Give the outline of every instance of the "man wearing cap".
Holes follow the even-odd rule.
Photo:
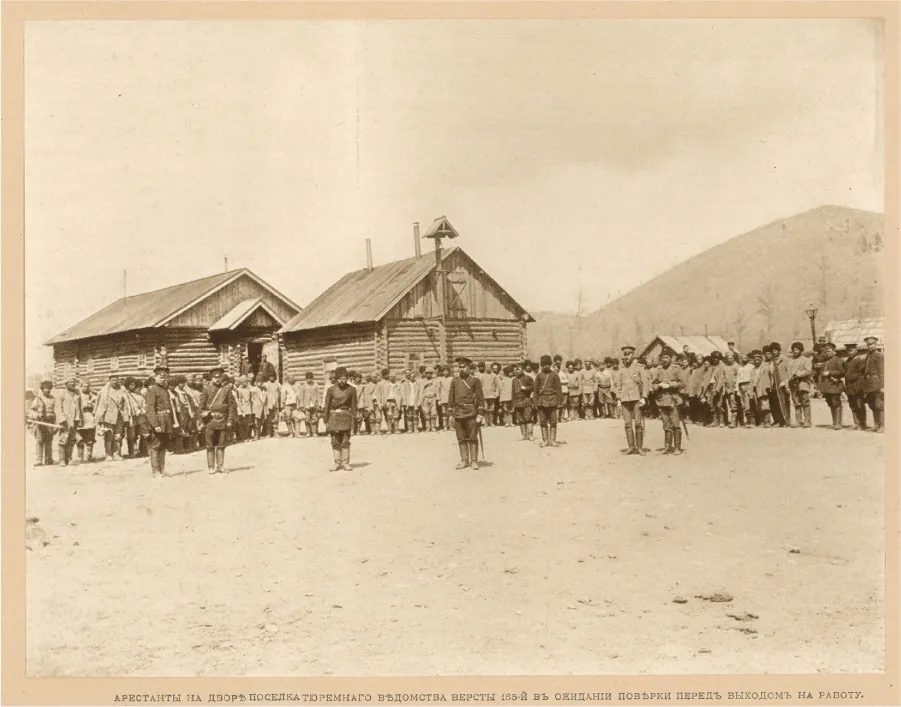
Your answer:
[[[47,426],[56,424],[56,400],[52,392],[53,382],[46,380],[40,383],[40,388],[29,409],[28,420],[35,422],[43,422],[43,425],[34,425],[34,432],[36,440],[36,455],[35,466],[50,465],[54,464],[52,448],[54,432],[54,428]]]
[[[772,425],[770,398],[770,393],[773,385],[771,368],[768,361],[764,362],[764,353],[760,350],[753,350],[750,355],[754,368],[752,372],[750,387],[752,399],[753,412],[758,426],[768,426]]]
[[[830,342],[825,342],[822,348],[822,363],[820,371],[818,388],[823,395],[830,410],[834,430],[842,430],[842,381],[845,371],[845,367],[840,357],[836,356],[836,346]]]
[[[884,431],[884,359],[882,353],[878,349],[878,338],[874,336],[866,336],[865,341],[867,349],[865,356],[862,383],[862,390],[866,403],[872,411],[874,420],[875,432],[880,433]]]
[[[845,390],[852,413],[853,423],[853,430],[868,430],[865,398],[863,391],[863,375],[866,357],[866,349],[859,347],[855,344],[846,344],[847,353],[845,361]]]
[[[101,390],[95,406],[95,413],[96,433],[100,436],[105,452],[105,459],[121,460],[121,445],[126,423],[130,422],[128,394],[121,386],[119,375],[114,373],[109,376],[109,381]]]
[[[739,404],[739,376],[740,366],[731,350],[725,353],[723,362],[721,366],[723,382],[722,407],[724,419],[729,428],[735,428],[737,424]]]
[[[357,389],[348,383],[348,372],[345,367],[340,366],[334,370],[336,383],[328,388],[323,407],[323,414],[333,451],[334,467],[329,471],[351,470],[350,459],[350,446],[351,434],[357,411]]]
[[[96,423],[94,414],[98,396],[93,390],[89,381],[85,381],[81,386],[80,395],[83,418],[78,430],[76,441],[76,445],[79,463],[92,461],[92,454],[96,436]],[[120,431],[120,441],[122,435]],[[122,428],[124,429],[124,422]]]
[[[740,356],[739,366],[737,375],[738,391],[737,395],[738,411],[740,413],[741,419],[739,423],[745,427],[749,427],[753,426],[752,421],[753,414],[751,404],[752,395],[751,386],[752,375],[754,371],[754,366],[747,354],[742,353]]]
[[[151,428],[149,448],[149,455],[153,479],[159,479],[167,475],[165,471],[165,458],[166,452],[170,445],[170,438],[172,434],[177,432],[175,414],[168,388],[168,378],[169,370],[168,366],[161,365],[154,367],[154,381],[148,388],[145,397],[145,412],[148,424]]]
[[[596,415],[596,398],[598,381],[597,380],[597,372],[594,368],[594,363],[591,359],[586,359],[585,364],[585,369],[582,376],[582,414],[585,419],[594,419]]]
[[[533,389],[533,405],[538,411],[538,417],[542,435],[541,447],[555,447],[559,446],[556,440],[557,430],[557,419],[559,402],[564,394],[559,375],[552,369],[552,358],[548,355],[542,355],[540,359],[541,370],[536,377]]]
[[[789,389],[795,409],[796,426],[804,428],[812,427],[810,416],[810,383],[813,372],[811,359],[803,355],[804,351],[804,344],[796,340],[791,346],[791,358],[786,362],[789,374]]]
[[[534,385],[534,380],[523,372],[522,364],[515,364],[513,371],[512,393],[514,413],[522,435],[522,441],[532,441],[532,423],[533,415],[532,392]]]
[[[236,406],[229,387],[222,384],[223,369],[217,367],[210,371],[211,379],[211,384],[205,388],[201,396],[200,412],[201,418],[204,422],[203,436],[209,474],[224,473],[225,448],[227,444],[228,437],[236,417]]]
[[[781,427],[791,426],[791,398],[789,388],[790,375],[787,362],[782,353],[782,345],[774,341],[769,346],[772,359],[771,366],[774,382],[774,393],[778,399],[774,415],[778,412],[777,421]]]
[[[725,392],[726,382],[725,367],[722,361],[721,351],[715,350],[710,353],[710,370],[705,389],[705,396],[711,406],[712,418],[712,427],[725,427]]]
[[[600,417],[609,419],[613,417],[614,413],[614,401],[612,395],[612,391],[613,379],[611,370],[612,362],[610,358],[606,356],[599,366],[597,377],[598,399],[598,413]]]
[[[83,419],[80,395],[77,389],[77,381],[76,377],[71,377],[66,383],[65,389],[56,397],[56,407],[55,414],[57,422],[61,427],[58,435],[59,457],[59,466],[65,466],[73,462],[72,454],[76,441],[77,430]]]
[[[813,374],[811,378],[811,391],[812,397],[819,397],[821,393],[818,388],[823,366],[827,358],[825,347],[827,343],[825,336],[819,336],[813,348],[814,355],[813,358]]]
[[[682,433],[678,408],[681,399],[680,392],[685,386],[685,378],[683,369],[671,364],[675,352],[667,348],[662,351],[660,358],[661,365],[655,369],[651,385],[652,394],[656,401],[658,410],[663,424],[665,443],[664,454],[682,454]]]
[[[643,443],[644,433],[644,425],[640,407],[646,402],[644,386],[644,373],[634,361],[635,346],[627,345],[622,347],[622,365],[614,378],[614,387],[616,395],[622,406],[622,413],[628,447],[622,453],[629,455],[644,455]]]
[[[448,398],[449,411],[454,421],[461,461],[457,469],[471,468],[478,469],[478,430],[484,419],[485,403],[480,379],[470,374],[472,363],[470,359],[463,357],[456,359],[460,374],[452,380]]]

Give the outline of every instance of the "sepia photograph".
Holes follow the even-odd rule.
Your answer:
[[[24,470],[24,509],[25,673],[27,678],[770,675],[885,675],[887,662],[885,358],[898,361],[886,309],[885,26],[880,18],[228,20],[27,21],[24,30],[24,409]]]

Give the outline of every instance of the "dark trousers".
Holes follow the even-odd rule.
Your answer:
[[[331,444],[332,448],[336,450],[345,449],[350,449],[351,430],[345,431],[330,432]]]
[[[634,426],[635,431],[643,430],[644,426],[643,417],[639,403],[639,401],[622,401],[622,408],[624,425],[627,430]]]
[[[165,466],[165,455],[170,446],[170,434],[152,432],[150,436],[149,449],[149,453],[151,468],[154,473],[163,473]]]
[[[211,425],[204,426],[203,435],[204,445],[207,450],[218,448],[223,448],[228,444],[228,428],[218,428],[214,429]]]
[[[537,406],[539,425],[542,427],[555,427],[557,424],[557,408],[553,406]]]
[[[48,465],[53,463],[53,455],[52,448],[54,433],[54,429],[40,426],[35,426],[36,452],[36,463]]]
[[[478,427],[477,416],[462,419],[458,418],[454,418],[454,424],[457,437],[459,443],[470,442],[476,442],[478,439]]]
[[[672,431],[675,429],[680,429],[680,420],[679,411],[676,406],[658,406],[658,409],[663,426],[664,431]]]

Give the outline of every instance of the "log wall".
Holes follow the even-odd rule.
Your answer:
[[[524,359],[526,348],[526,330],[523,322],[514,320],[477,320],[457,321],[449,320],[447,324],[447,338],[450,360],[463,356],[470,358],[474,361],[497,362],[503,365],[519,362]]]
[[[282,337],[284,349],[284,375],[302,379],[308,371],[313,373],[316,381],[321,384],[327,383],[326,364],[331,363],[367,374],[375,371],[376,353],[376,326],[371,324],[328,328],[287,334]]]
[[[392,372],[398,373],[410,367],[416,368],[420,365],[433,366],[440,361],[439,347],[439,330],[437,322],[420,320],[385,320],[388,345],[387,357],[383,360]]]
[[[54,370],[53,379],[54,387],[64,387],[66,380],[73,375],[83,381],[90,382],[95,389],[106,383],[114,369],[122,378],[130,376],[146,378],[152,375],[157,347],[157,340],[154,332],[144,333],[131,332],[82,342],[68,342],[54,346]]]

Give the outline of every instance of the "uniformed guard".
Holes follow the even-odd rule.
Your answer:
[[[149,448],[149,455],[153,479],[159,479],[168,476],[165,472],[165,456],[170,443],[170,436],[174,431],[175,415],[168,389],[168,381],[169,367],[164,365],[154,367],[154,378],[152,384],[148,387],[145,397],[146,417],[151,430]]]
[[[842,392],[843,386],[842,381],[846,367],[840,357],[836,355],[835,343],[827,342],[822,345],[822,360],[818,385],[818,389],[822,393],[831,412],[833,425],[833,430],[838,431],[842,429]]]
[[[872,411],[874,420],[875,432],[880,433],[884,431],[884,359],[882,353],[878,349],[878,338],[874,336],[867,336],[864,340],[867,346],[864,363],[862,383],[862,391],[866,403]]]
[[[485,403],[480,380],[471,374],[472,360],[460,356],[456,361],[460,374],[452,380],[448,398],[448,405],[450,413],[453,418],[459,447],[461,462],[457,465],[457,469],[472,468],[478,470],[478,439],[479,427],[484,419]]]
[[[222,384],[223,369],[217,367],[210,370],[211,382],[202,392],[200,406],[201,415],[204,425],[203,437],[206,451],[208,474],[224,473],[225,448],[227,444],[229,435],[237,417],[237,406],[230,387]]]
[[[327,430],[330,436],[333,451],[334,465],[329,471],[351,470],[350,459],[350,444],[353,422],[356,417],[358,404],[356,388],[348,383],[348,373],[346,367],[337,367],[335,371],[335,384],[329,387],[326,393],[323,409],[323,414]]]
[[[664,349],[660,356],[660,366],[655,369],[651,387],[653,396],[663,424],[665,443],[663,454],[682,454],[682,433],[678,407],[681,400],[680,391],[686,386],[685,376],[682,368],[671,364],[675,353],[670,349]]]
[[[868,430],[865,400],[863,393],[863,376],[865,364],[866,353],[865,349],[859,348],[855,343],[846,345],[847,353],[845,363],[845,388],[853,418],[853,430]]]
[[[552,369],[552,358],[548,355],[542,355],[540,359],[541,370],[536,377],[533,389],[534,406],[538,411],[538,417],[542,435],[541,447],[557,447],[560,445],[556,442],[558,405],[563,393],[562,384],[558,373]]]
[[[634,361],[635,346],[627,345],[622,347],[622,364],[614,376],[615,393],[622,407],[622,415],[624,423],[628,448],[621,451],[628,455],[644,455],[643,443],[644,439],[644,427],[641,408],[646,402],[644,386],[645,374]]]

